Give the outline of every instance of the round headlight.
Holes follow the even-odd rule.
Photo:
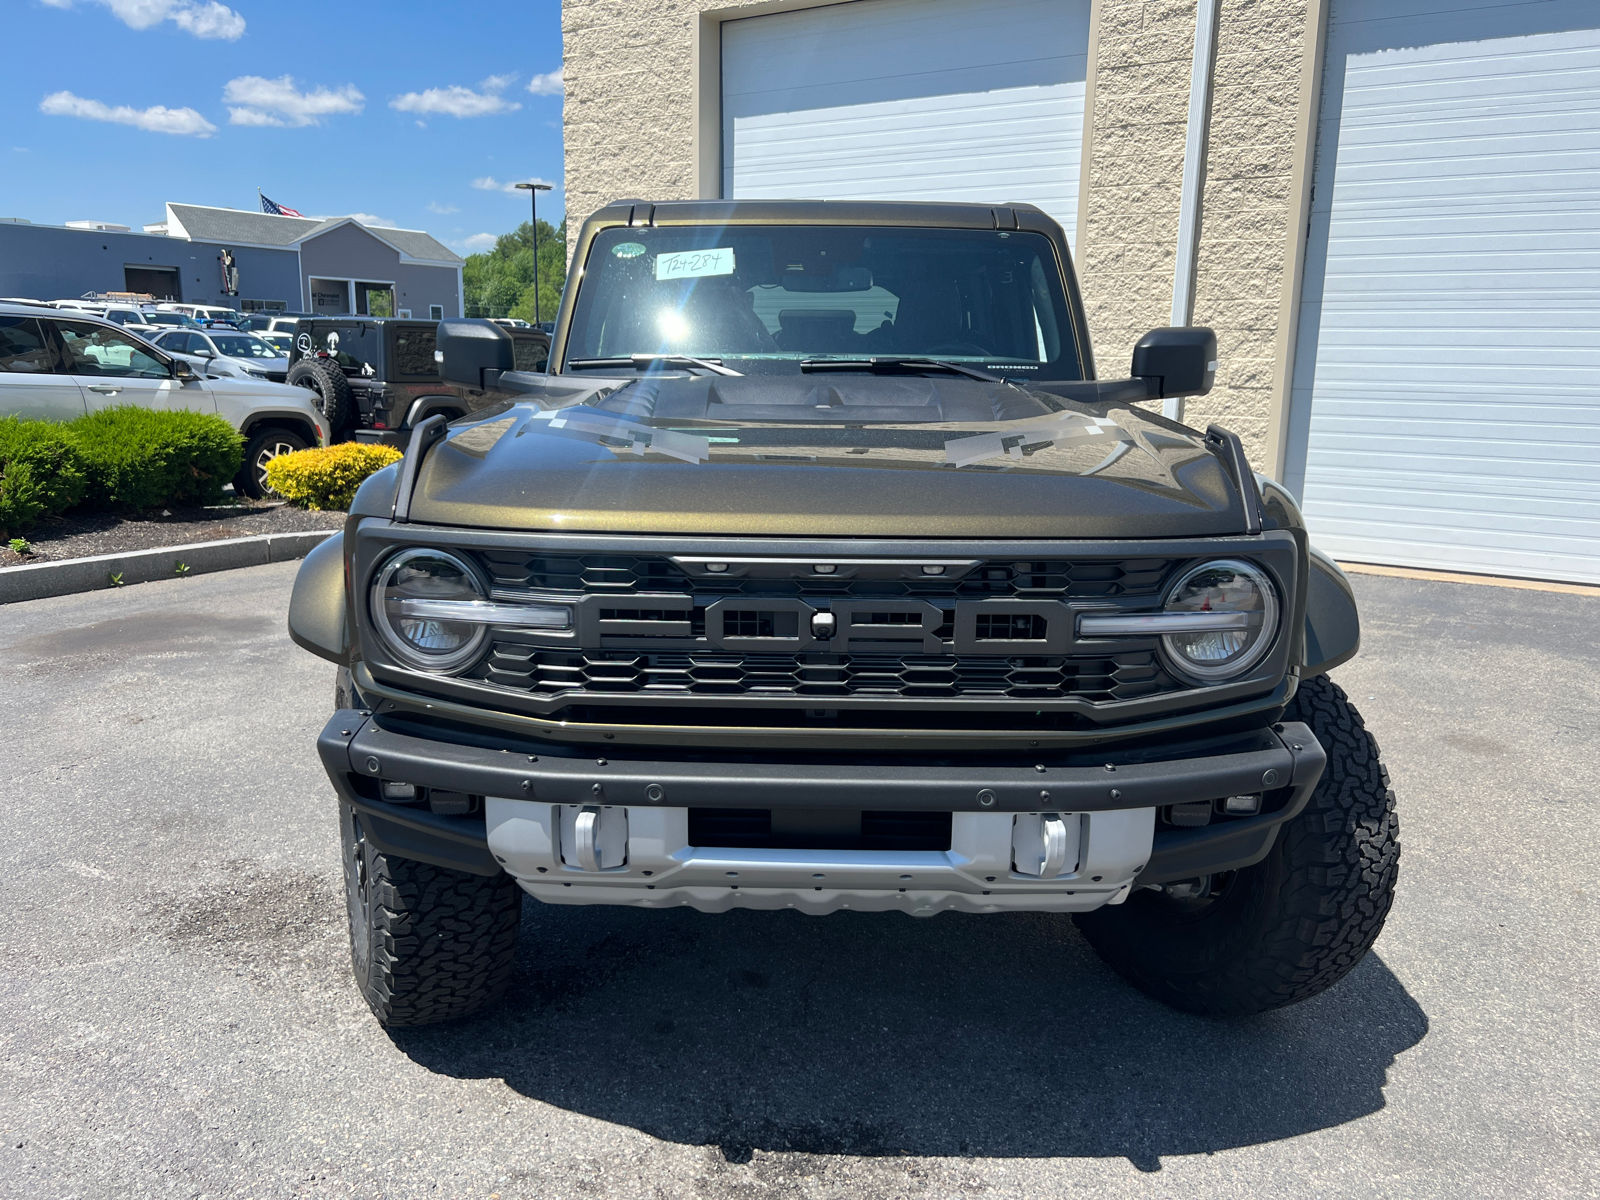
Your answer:
[[[1220,560],[1206,563],[1187,572],[1170,591],[1164,607],[1167,613],[1219,614],[1218,627],[1163,635],[1163,644],[1170,658],[1183,673],[1209,682],[1241,675],[1260,660],[1272,643],[1278,624],[1279,603],[1274,585],[1261,569],[1237,560]]]
[[[410,548],[390,557],[377,572],[371,591],[371,617],[384,642],[402,663],[425,671],[446,673],[457,670],[477,657],[488,634],[483,623],[450,620],[417,613],[427,607],[406,601],[482,601],[486,592],[474,573],[461,559],[440,550]]]

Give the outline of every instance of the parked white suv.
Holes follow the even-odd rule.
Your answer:
[[[265,464],[277,455],[328,443],[329,431],[306,389],[247,378],[202,378],[186,360],[172,356],[113,323],[81,313],[54,312],[18,305],[0,304],[0,415],[64,421],[106,408],[128,405],[162,409],[184,409],[219,414],[246,438],[245,465],[234,482],[237,490],[254,498],[271,494],[265,479]]]
[[[256,334],[219,329],[205,330],[181,330],[173,329],[145,335],[158,347],[176,355],[194,356],[205,362],[204,374],[265,379],[275,382],[284,382],[289,367],[288,354]]]

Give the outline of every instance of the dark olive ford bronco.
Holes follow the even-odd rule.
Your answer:
[[[546,903],[911,914],[1070,913],[1097,952],[1134,984],[1174,1006],[1215,1015],[1253,1013],[1314,996],[1349,972],[1372,944],[1390,908],[1398,857],[1393,796],[1373,738],[1327,671],[1357,652],[1359,620],[1338,566],[1312,549],[1293,499],[1251,469],[1233,433],[1190,430],[1135,403],[1208,391],[1216,368],[1216,338],[1205,328],[1155,329],[1135,346],[1129,378],[1098,378],[1063,230],[1033,207],[800,202],[625,203],[604,208],[582,228],[545,375],[520,371],[507,332],[487,322],[443,321],[436,338],[445,379],[468,393],[509,397],[459,419],[420,421],[402,461],[362,486],[344,531],[307,558],[294,589],[289,631],[300,645],[339,664],[338,709],[318,743],[340,807],[355,975],[380,1021],[402,1026],[466,1015],[494,1001],[509,979],[524,891]]]

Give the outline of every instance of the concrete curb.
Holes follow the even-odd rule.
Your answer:
[[[195,575],[302,558],[337,530],[317,530],[227,539],[98,556],[25,565],[0,569],[0,604],[112,588],[114,576],[120,575],[123,585],[175,578],[180,563],[189,568],[184,574]]]

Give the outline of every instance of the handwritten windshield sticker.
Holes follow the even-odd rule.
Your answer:
[[[612,252],[615,257],[626,259],[631,259],[643,255],[646,251],[646,247],[642,244],[635,242],[626,242],[619,244],[613,248]]]
[[[734,251],[732,247],[678,252],[659,254],[656,259],[655,276],[657,280],[667,280],[729,275],[733,273],[735,268]]]

